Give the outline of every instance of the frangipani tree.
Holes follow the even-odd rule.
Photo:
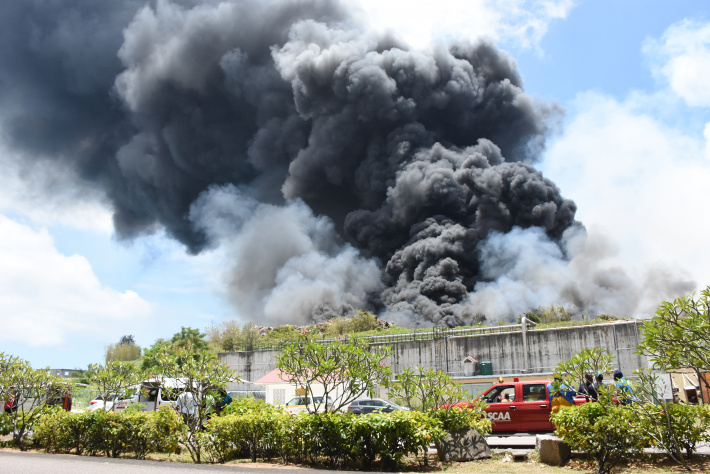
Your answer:
[[[304,387],[307,395],[313,399],[316,393],[324,395],[322,401],[314,406],[315,411],[335,412],[340,410],[359,397],[371,394],[377,385],[386,385],[392,370],[384,363],[391,353],[391,349],[383,346],[371,347],[363,340],[358,338],[341,339],[323,344],[318,342],[306,333],[296,341],[287,345],[277,359],[277,368],[284,374],[288,375],[293,384]]]

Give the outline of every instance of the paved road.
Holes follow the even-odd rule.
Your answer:
[[[516,449],[525,448],[535,448],[536,442],[536,435],[532,434],[517,434],[511,435],[500,436],[490,435],[485,438],[491,448],[512,448]]]
[[[150,461],[69,455],[61,455],[38,453],[30,453],[6,450],[0,450],[0,472],[5,473],[40,474],[71,474],[82,473],[119,474],[147,474],[151,473],[168,474],[186,474],[190,472],[222,474],[266,474],[276,471],[280,473],[317,474],[323,474],[323,470],[281,467],[275,468],[258,468],[247,465],[199,465],[183,463]],[[339,474],[349,471],[338,471]]]

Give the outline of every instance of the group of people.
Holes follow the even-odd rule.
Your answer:
[[[66,388],[54,398],[46,401],[49,406],[61,406],[66,411],[72,411],[73,394],[69,388]],[[18,411],[21,395],[15,386],[12,386],[6,399],[3,406],[5,413],[13,413]]]
[[[215,414],[219,416],[224,408],[232,402],[232,396],[223,389],[220,389],[217,393],[209,392],[205,396],[205,413],[207,419]],[[188,391],[183,391],[178,397],[176,407],[182,415],[186,424],[193,419],[198,409],[198,405],[192,392]]]
[[[602,372],[598,372],[595,379],[592,374],[585,374],[585,378],[576,391],[562,383],[560,378],[554,378],[559,384],[559,389],[554,391],[552,382],[547,384],[549,399],[553,412],[557,412],[562,406],[574,406],[574,397],[580,395],[586,397],[588,401],[598,401],[599,395],[599,389],[604,385],[603,381],[604,377]],[[620,370],[613,372],[613,377],[615,385],[619,390],[621,396],[614,400],[621,404],[626,405],[632,403],[635,398],[632,390],[630,386]]]

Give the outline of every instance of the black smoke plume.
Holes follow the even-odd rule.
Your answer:
[[[519,311],[565,300],[578,312],[608,308],[595,302],[595,292],[572,281],[552,281],[543,292],[529,289],[539,280],[516,266],[526,254],[514,243],[527,239],[536,243],[525,248],[568,273],[575,258],[585,254],[583,228],[575,220],[575,205],[534,168],[559,109],[526,96],[513,60],[488,42],[460,43],[427,51],[413,50],[393,36],[374,36],[357,24],[348,10],[336,0],[240,1],[168,1],[25,0],[0,5],[0,121],[8,147],[21,151],[28,170],[72,169],[76,180],[64,186],[101,189],[112,207],[116,234],[127,240],[163,229],[194,253],[216,248],[227,249],[233,260],[229,296],[245,319],[292,322],[323,318],[361,308],[377,311],[411,324],[459,324],[473,321],[482,310],[491,318],[515,316]],[[501,290],[516,270],[517,293]],[[619,277],[612,287],[632,291],[633,284]],[[501,237],[515,240],[492,252]],[[608,288],[589,276],[590,288]]]

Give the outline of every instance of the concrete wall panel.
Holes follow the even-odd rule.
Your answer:
[[[433,338],[389,343],[393,350],[392,356],[385,362],[392,367],[394,373],[401,373],[404,368],[415,368],[419,366],[445,371],[453,376],[464,376],[463,360],[470,356],[480,361],[491,361],[494,374],[550,373],[560,361],[567,360],[584,348],[601,347],[615,355],[616,366],[626,373],[641,367],[647,367],[647,359],[634,353],[640,340],[640,322],[632,321],[605,324],[544,329],[527,329],[527,351],[524,350],[522,331],[472,335],[452,335],[442,332]],[[252,382],[265,375],[276,367],[276,357],[279,351],[255,351],[220,353],[218,358],[233,368],[244,379]],[[253,390],[261,387],[245,384],[231,384],[229,390]],[[384,344],[378,341],[373,347]]]

